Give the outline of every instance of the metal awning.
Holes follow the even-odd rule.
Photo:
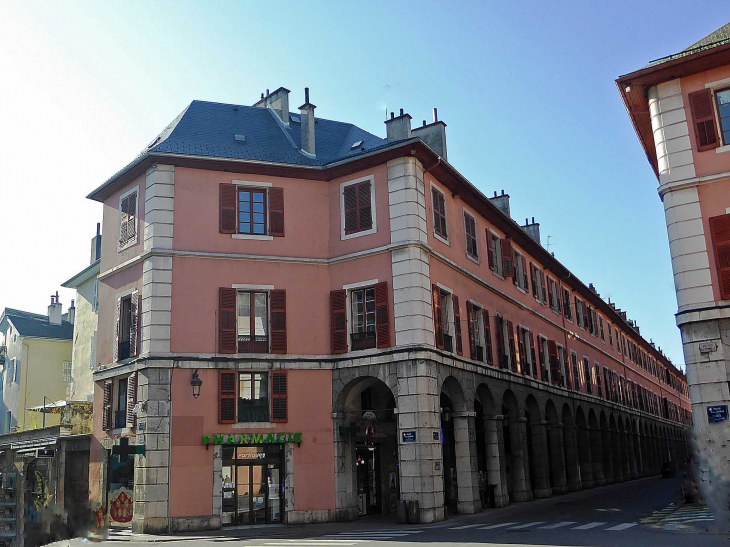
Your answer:
[[[65,407],[70,403],[65,400],[60,400],[55,402],[49,402],[44,405],[40,405],[31,407],[25,409],[29,411],[34,411],[44,413],[51,413],[58,414],[64,412]]]
[[[50,449],[56,446],[58,438],[56,437],[44,437],[41,438],[11,443],[11,449],[15,450],[46,449]]]

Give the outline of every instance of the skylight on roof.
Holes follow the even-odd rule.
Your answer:
[[[245,135],[241,134],[235,134],[234,137],[235,141],[238,142],[246,142],[246,138]]]
[[[296,123],[300,123],[301,122],[300,115],[296,114],[290,114],[290,120]]]
[[[363,143],[363,140],[360,140],[356,142],[351,146],[351,149],[355,149],[361,147]]]

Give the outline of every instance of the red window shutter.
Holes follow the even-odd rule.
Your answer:
[[[511,239],[501,239],[501,245],[503,261],[503,275],[506,277],[510,277],[514,275],[514,257],[512,243]]]
[[[433,305],[434,327],[434,333],[435,347],[438,349],[444,349],[444,332],[443,317],[442,302],[440,289],[435,283],[432,286]]]
[[[507,323],[509,351],[510,352],[511,368],[512,371],[517,372],[518,370],[517,353],[516,355],[515,337],[514,326],[512,322],[508,321]]]
[[[709,218],[710,229],[713,245],[720,288],[721,299],[725,300],[730,298],[730,214],[723,215]]]
[[[532,366],[532,376],[536,378],[538,377],[537,370],[536,356],[534,340],[534,335],[531,331],[529,335],[530,341],[530,347]]]
[[[235,423],[236,419],[236,372],[228,370],[219,370],[219,418],[218,423]]]
[[[389,305],[388,290],[388,284],[384,281],[376,284],[374,288],[375,296],[376,318],[376,340],[377,348],[386,348],[391,346],[390,339]]]
[[[127,379],[127,391],[126,424],[127,428],[133,428],[136,424],[136,415],[134,412],[134,408],[137,402],[137,372],[133,372]]]
[[[286,315],[286,290],[270,290],[271,318],[271,352],[277,354],[287,354],[287,338]]]
[[[486,240],[488,256],[488,262],[490,270],[496,270],[496,263],[494,245],[493,239],[489,229],[486,229]]]
[[[455,330],[455,343],[456,351],[458,355],[463,355],[462,332],[460,316],[460,311],[459,300],[456,295],[452,295],[453,312],[454,316]]]
[[[532,291],[533,297],[537,299],[538,297],[538,288],[536,280],[536,272],[537,270],[535,266],[531,261],[530,264],[530,274],[532,287]]]
[[[330,294],[331,318],[331,331],[332,353],[337,354],[346,353],[348,348],[347,335],[346,306],[346,290],[333,290]]]
[[[269,235],[276,237],[284,237],[284,193],[283,188],[277,187],[271,187],[268,192],[269,204]]]
[[[529,374],[528,361],[526,357],[526,348],[524,342],[524,333],[518,326],[517,330],[518,348],[520,358],[521,368],[520,372],[523,374]]]
[[[113,390],[113,379],[104,380],[103,389],[103,403],[102,424],[103,430],[110,430],[112,427],[112,412]]]
[[[236,329],[237,301],[237,289],[221,287],[219,290],[219,318],[218,347],[219,353],[224,353],[228,354],[237,353],[237,334]]]
[[[272,422],[279,423],[287,422],[288,416],[287,391],[288,387],[287,382],[287,371],[275,371],[271,373],[272,387],[272,408],[271,410]]]
[[[476,359],[476,346],[473,334],[474,334],[473,325],[473,306],[471,302],[467,300],[466,305],[467,315],[468,335],[470,354],[470,359]]]
[[[219,220],[219,229],[220,233],[232,234],[236,232],[237,198],[237,188],[234,184],[228,183],[220,183],[219,188],[219,205],[220,209]]]
[[[486,362],[489,364],[493,364],[493,345],[492,340],[490,322],[489,312],[485,309],[483,311],[483,318],[484,328],[485,342]]]
[[[495,327],[497,343],[498,365],[501,368],[508,368],[508,361],[507,354],[504,342],[504,322],[503,317],[497,314],[495,317]]]
[[[130,357],[136,357],[138,354],[138,336],[140,325],[140,320],[139,322],[141,308],[139,291],[135,289],[131,294],[130,307],[130,314],[129,351]]]
[[[715,118],[712,102],[712,93],[709,88],[688,94],[688,99],[693,120],[694,131],[697,143],[697,150],[702,151],[712,149],[719,146],[719,141],[716,129]]]
[[[553,309],[555,308],[554,304],[553,291],[554,282],[555,281],[550,278],[548,278],[548,296],[549,306]]]
[[[358,195],[359,225],[359,230],[366,230],[372,228],[372,215],[371,192],[371,187],[370,182],[364,182],[357,185]]]
[[[554,340],[548,340],[548,350],[549,360],[551,372],[551,380],[553,384],[560,383],[560,372],[557,345]]]
[[[547,301],[545,275],[544,270],[540,270],[541,287],[541,291],[540,300],[544,303]]]

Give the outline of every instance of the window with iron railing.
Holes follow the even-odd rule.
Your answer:
[[[374,287],[370,287],[350,291],[350,295],[352,331],[350,335],[351,339],[351,350],[357,350],[376,348],[376,318],[375,291]]]
[[[268,323],[268,296],[267,292],[243,291],[238,291],[238,353],[269,353]]]
[[[269,400],[268,373],[254,373],[247,372],[239,374],[238,422],[269,422]]]

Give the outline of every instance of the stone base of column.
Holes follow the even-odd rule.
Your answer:
[[[436,508],[424,509],[420,509],[420,523],[426,523],[437,522],[445,520],[445,507],[438,507]]]
[[[570,490],[569,489],[568,485],[564,485],[560,486],[553,486],[551,490],[552,491],[552,495],[561,495],[566,493]]]
[[[550,488],[539,488],[534,490],[534,498],[536,499],[540,499],[547,498],[552,496],[552,489]]]
[[[532,501],[533,499],[533,493],[530,491],[513,491],[512,497],[515,502],[519,502]]]
[[[481,503],[473,501],[457,501],[457,510],[459,514],[472,514],[481,511]]]
[[[500,508],[505,507],[509,505],[509,497],[508,495],[504,495],[498,494],[499,495],[495,495],[495,506],[496,508]]]
[[[132,519],[132,532],[138,534],[163,534],[169,532],[169,522],[167,517],[150,517],[146,518]]]
[[[574,484],[568,484],[567,488],[568,492],[575,492],[582,491],[584,486],[584,485],[580,483],[576,483]],[[587,486],[586,488],[590,488],[592,485],[591,483],[591,486]]]

